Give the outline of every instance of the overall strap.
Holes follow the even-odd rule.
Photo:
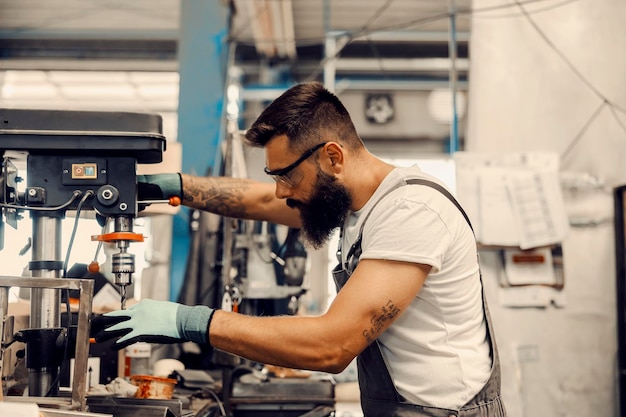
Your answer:
[[[423,179],[408,179],[405,184],[413,184],[424,185],[429,186],[439,191],[449,199],[458,209],[462,214],[469,226],[473,232],[473,228],[470,221],[468,216],[464,210],[458,202],[450,192],[446,188],[435,182]]]

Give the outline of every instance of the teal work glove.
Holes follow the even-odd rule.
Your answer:
[[[201,344],[208,344],[208,329],[215,309],[204,306],[188,306],[167,301],[160,301],[145,299],[125,310],[119,310],[94,317],[92,321],[92,332],[95,336],[96,342],[103,342],[115,338],[119,338],[111,347],[116,350],[122,349],[136,342],[161,343],[177,343],[187,341],[191,341]]]
[[[179,173],[169,173],[165,174],[137,175],[138,195],[138,201],[161,200],[165,200],[171,197],[182,197],[182,180]]]

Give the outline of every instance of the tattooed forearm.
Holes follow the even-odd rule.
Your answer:
[[[185,205],[202,210],[204,210],[228,217],[243,218],[247,216],[247,211],[243,201],[244,194],[251,186],[250,182],[245,179],[231,178],[201,177],[203,178],[187,177],[184,186],[184,197]]]
[[[369,343],[376,339],[380,332],[388,321],[392,320],[399,314],[400,310],[398,307],[396,307],[392,300],[388,300],[387,305],[382,306],[381,310],[378,314],[374,314],[370,321],[371,325],[370,329],[363,330],[363,335]]]

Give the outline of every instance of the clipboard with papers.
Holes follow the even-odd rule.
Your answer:
[[[565,238],[569,229],[569,223],[562,196],[559,179],[559,163],[558,154],[538,152],[495,154],[487,153],[457,152],[454,156],[456,167],[457,189],[457,197],[466,210],[473,224],[478,242],[486,246],[515,247],[527,249],[557,244]]]

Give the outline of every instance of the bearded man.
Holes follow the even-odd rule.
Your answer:
[[[500,393],[500,368],[494,335],[482,285],[474,235],[465,213],[443,184],[416,167],[398,168],[369,153],[359,136],[349,114],[338,98],[316,81],[293,86],[269,105],[246,132],[247,143],[265,148],[266,171],[275,184],[228,177],[202,177],[185,174],[159,174],[141,179],[159,190],[159,198],[181,197],[184,205],[229,217],[266,221],[301,229],[302,238],[310,247],[319,248],[340,228],[338,264],[333,273],[339,292],[325,313],[318,316],[255,317],[202,306],[190,306],[146,299],[127,310],[108,313],[101,319],[107,321],[96,340],[119,337],[114,346],[119,349],[138,341],[193,341],[258,362],[292,368],[341,373],[356,357],[362,408],[365,416],[506,416]]]

